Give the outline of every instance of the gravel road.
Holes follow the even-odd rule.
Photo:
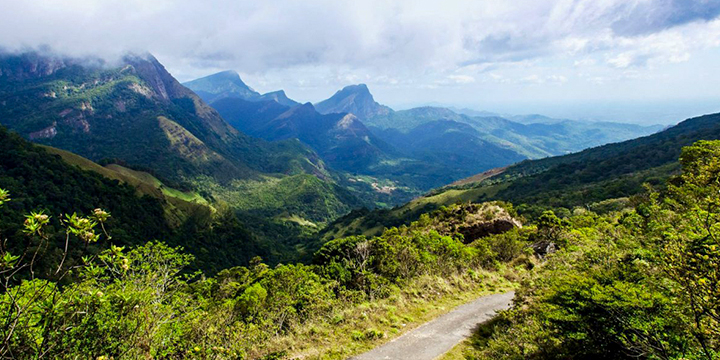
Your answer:
[[[496,312],[510,307],[514,292],[501,293],[482,297],[460,306],[450,312],[424,324],[417,328],[379,347],[350,359],[351,360],[432,360],[446,353],[463,340],[470,336],[477,325],[490,319],[495,316]]]

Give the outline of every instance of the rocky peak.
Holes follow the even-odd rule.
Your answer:
[[[358,119],[355,115],[351,114],[347,114],[341,118],[336,125],[337,128],[341,129],[345,129],[364,128],[364,126]]]
[[[232,70],[227,70],[188,82],[184,84],[193,91],[216,95],[223,95],[220,97],[239,97],[248,100],[261,95],[243,82],[238,73]]]
[[[156,96],[161,99],[168,100],[184,97],[188,97],[191,92],[180,84],[165,68],[154,56],[148,53],[143,55],[132,54],[125,56],[124,60],[127,64],[132,66],[136,73],[146,84],[152,88]]]
[[[258,99],[268,101],[274,101],[282,105],[293,107],[299,105],[297,102],[287,97],[287,96],[283,90],[277,90],[279,91],[270,92],[263,95]]]
[[[316,108],[319,112],[324,114],[333,113],[352,113],[361,119],[368,119],[376,116],[387,115],[391,109],[376,102],[373,97],[366,84],[358,84],[344,87],[328,99],[316,104]]]

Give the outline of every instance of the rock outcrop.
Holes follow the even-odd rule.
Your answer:
[[[478,239],[492,235],[504,233],[513,229],[522,227],[522,223],[516,219],[504,208],[495,203],[487,203],[477,204],[467,203],[455,206],[448,211],[448,212],[437,217],[436,224],[432,227],[439,232],[448,235],[457,233],[463,235],[464,243],[470,243]]]

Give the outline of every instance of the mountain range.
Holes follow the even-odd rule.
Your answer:
[[[319,112],[349,112],[361,114],[357,116],[374,132],[382,138],[384,133],[391,132],[409,133],[420,126],[429,122],[447,120],[470,125],[476,130],[478,138],[510,149],[528,158],[538,158],[559,155],[577,151],[590,147],[621,141],[649,134],[661,130],[662,126],[642,126],[633,124],[604,122],[585,122],[550,118],[540,115],[514,116],[508,119],[492,113],[472,111],[467,109],[457,112],[448,108],[428,106],[396,111],[375,102],[367,87],[363,85],[349,86],[338,92],[329,99],[318,104]],[[446,123],[449,132],[457,126],[452,123]],[[320,104],[334,104],[334,106],[320,108]],[[438,134],[442,134],[437,125],[433,129]],[[405,148],[404,144],[398,146]]]
[[[318,104],[294,102],[281,91],[261,94],[244,83],[236,72],[223,72],[181,85],[152,55],[128,55],[118,64],[109,64],[97,59],[79,59],[32,52],[0,55],[0,124],[62,157],[67,163],[137,188],[140,194],[158,199],[171,229],[185,228],[198,212],[211,219],[230,214],[233,223],[245,224],[258,243],[272,244],[276,251],[264,252],[279,260],[289,248],[306,246],[301,238],[358,207],[383,207],[401,204],[429,190],[493,168],[504,167],[523,160],[565,153],[589,146],[652,133],[658,129],[613,123],[589,123],[533,117],[519,122],[491,114],[469,115],[434,106],[397,111],[378,103],[365,85],[348,86]]]
[[[324,239],[328,239],[357,234],[373,235],[388,227],[403,225],[415,220],[422,214],[446,206],[461,202],[480,202],[498,200],[520,204],[517,209],[528,216],[537,217],[545,210],[553,209],[557,212],[580,207],[600,212],[619,209],[631,202],[630,197],[643,193],[646,185],[660,187],[680,171],[679,159],[682,148],[700,140],[720,140],[720,114],[711,114],[689,119],[652,135],[592,148],[571,154],[535,160],[526,160],[513,165],[484,172],[431,192],[397,208],[355,211],[331,224],[323,232]]]
[[[406,189],[411,193],[416,194],[495,167],[504,166],[529,158],[539,158],[569,153],[590,147],[646,135],[661,130],[659,126],[642,127],[638,125],[615,123],[595,123],[553,119],[537,115],[518,117],[516,121],[489,113],[466,110],[462,113],[439,107],[422,107],[398,111],[377,102],[365,84],[346,86],[327,99],[316,104],[290,105],[286,102],[264,98],[245,84],[236,73],[227,71],[184,83],[191,89],[205,97],[210,103],[231,125],[250,135],[272,141],[290,138],[296,138],[317,152],[330,167],[353,174],[372,176],[374,181],[389,181],[392,187]],[[407,199],[406,193],[396,191],[395,204]]]
[[[108,171],[108,166],[121,167],[126,174],[136,172],[147,174],[140,177],[157,179],[146,183],[134,183],[154,193],[173,192],[192,203],[208,203],[214,219],[219,217],[253,233],[242,236],[270,246],[272,251],[250,251],[241,256],[261,253],[275,262],[291,251],[283,244],[296,242],[306,228],[313,229],[344,214],[357,206],[375,206],[374,202],[362,197],[366,188],[350,188],[340,183],[340,176],[327,166],[314,150],[294,139],[268,141],[249,136],[229,124],[197,95],[174,79],[152,55],[128,55],[118,65],[90,59],[80,59],[35,53],[0,55],[0,124],[33,142],[64,150],[87,160],[84,164],[100,164],[85,168],[110,178],[117,177],[117,172]],[[172,214],[174,227],[203,229],[215,220],[197,225],[189,206],[177,206],[167,199],[159,199]],[[0,184],[10,192],[17,191],[13,184]],[[231,237],[234,230],[225,233]]]

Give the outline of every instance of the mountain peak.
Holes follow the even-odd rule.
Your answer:
[[[357,84],[349,85],[345,87],[340,91],[349,90],[356,90],[369,92],[369,90],[366,84],[362,83]]]
[[[268,101],[274,101],[282,105],[293,107],[299,105],[299,103],[287,97],[284,90],[276,90],[278,91],[269,92],[264,94],[260,96],[257,100]]]
[[[240,76],[236,71],[231,70],[227,70],[191,81],[183,84],[187,87],[194,91],[208,103],[212,103],[218,100],[226,98],[239,98],[248,101],[256,102],[259,101],[274,101],[282,105],[292,107],[300,104],[286,96],[285,92],[281,90],[270,92],[262,95],[243,82]]]
[[[226,76],[239,79],[240,77],[239,73],[233,70],[227,70],[214,74],[216,76]],[[214,76],[213,75],[209,75],[212,76]]]
[[[334,96],[347,96],[351,95],[368,97],[370,100],[374,101],[373,95],[370,93],[369,89],[365,83],[361,83],[359,84],[355,84],[346,86],[340,90],[336,92]]]
[[[393,111],[386,106],[380,104],[375,101],[366,84],[362,84],[349,85],[338,91],[330,98],[319,103],[316,106],[317,111],[324,114],[333,113],[351,113],[362,119],[368,119],[373,117],[386,115]]]
[[[130,53],[123,58],[125,64],[132,66],[139,78],[143,79],[153,90],[156,95],[160,98],[166,100],[189,96],[191,93],[177,81],[153,55],[149,53],[136,54]]]
[[[261,95],[243,82],[240,76],[236,71],[230,70],[224,71],[184,83],[184,85],[197,93],[204,98],[216,98],[221,94],[220,98],[229,97],[239,97],[244,99],[253,98]]]

